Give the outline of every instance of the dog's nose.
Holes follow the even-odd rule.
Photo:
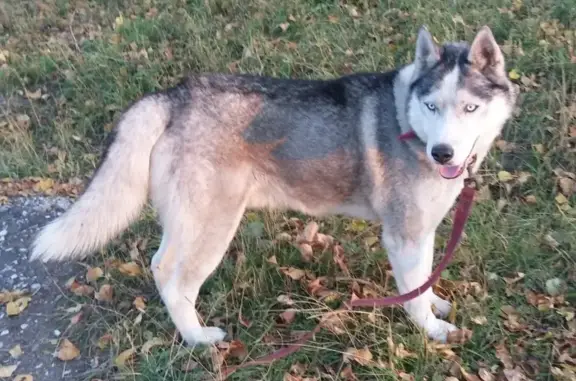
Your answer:
[[[431,154],[435,161],[441,164],[445,164],[449,162],[453,158],[454,154],[454,150],[450,145],[444,144],[439,144],[432,147]]]

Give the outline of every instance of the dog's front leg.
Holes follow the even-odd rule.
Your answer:
[[[390,231],[394,229],[386,229],[383,233],[382,241],[388,252],[398,290],[402,294],[412,291],[424,283],[431,276],[433,257],[435,232],[420,236],[416,239],[410,239],[398,234],[389,233],[385,231]],[[432,303],[438,308],[442,305],[440,313],[446,313],[445,309],[450,307],[448,303],[439,298],[429,289],[420,296],[406,303],[404,307],[411,319],[420,327],[424,329],[430,338],[440,341],[445,342],[449,332],[457,329],[454,325],[437,318],[432,311]]]

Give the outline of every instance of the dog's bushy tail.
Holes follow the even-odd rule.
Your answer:
[[[76,257],[83,257],[101,247],[129,226],[138,216],[143,206],[147,202],[151,152],[154,145],[164,131],[170,119],[170,107],[162,94],[146,96],[130,107],[120,119],[113,133],[111,143],[85,192],[78,199],[64,214],[48,224],[38,233],[32,245],[31,261],[38,259],[43,261],[60,260]]]

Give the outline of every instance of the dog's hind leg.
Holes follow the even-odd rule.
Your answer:
[[[157,287],[164,303],[176,327],[188,345],[215,343],[224,339],[226,332],[216,327],[202,327],[197,316],[195,303],[201,286],[216,268],[221,261],[238,226],[246,206],[246,171],[239,169],[232,171],[222,168],[217,171],[210,171],[201,157],[193,161],[194,167],[188,167],[181,163],[169,165],[163,165],[161,154],[152,159],[160,162],[157,166],[153,164],[152,179],[152,198],[158,210],[164,233],[159,250],[154,256],[151,265]]]
[[[431,274],[431,270],[434,246],[434,232],[423,235],[417,239],[407,239],[398,234],[389,234],[395,229],[384,229],[382,240],[387,250],[399,292],[404,293],[411,291],[424,283]],[[429,289],[420,296],[406,303],[404,307],[409,316],[419,327],[423,328],[431,339],[445,342],[449,332],[458,329],[453,325],[437,318],[432,311],[432,304],[436,302],[436,298],[442,300]],[[441,308],[446,309],[443,304]]]

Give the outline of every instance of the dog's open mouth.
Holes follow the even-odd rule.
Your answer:
[[[443,165],[439,166],[438,170],[441,176],[446,179],[454,179],[459,177],[463,174],[466,169],[470,167],[475,163],[476,159],[476,155],[474,154],[469,156],[463,164],[459,166],[453,165]]]

